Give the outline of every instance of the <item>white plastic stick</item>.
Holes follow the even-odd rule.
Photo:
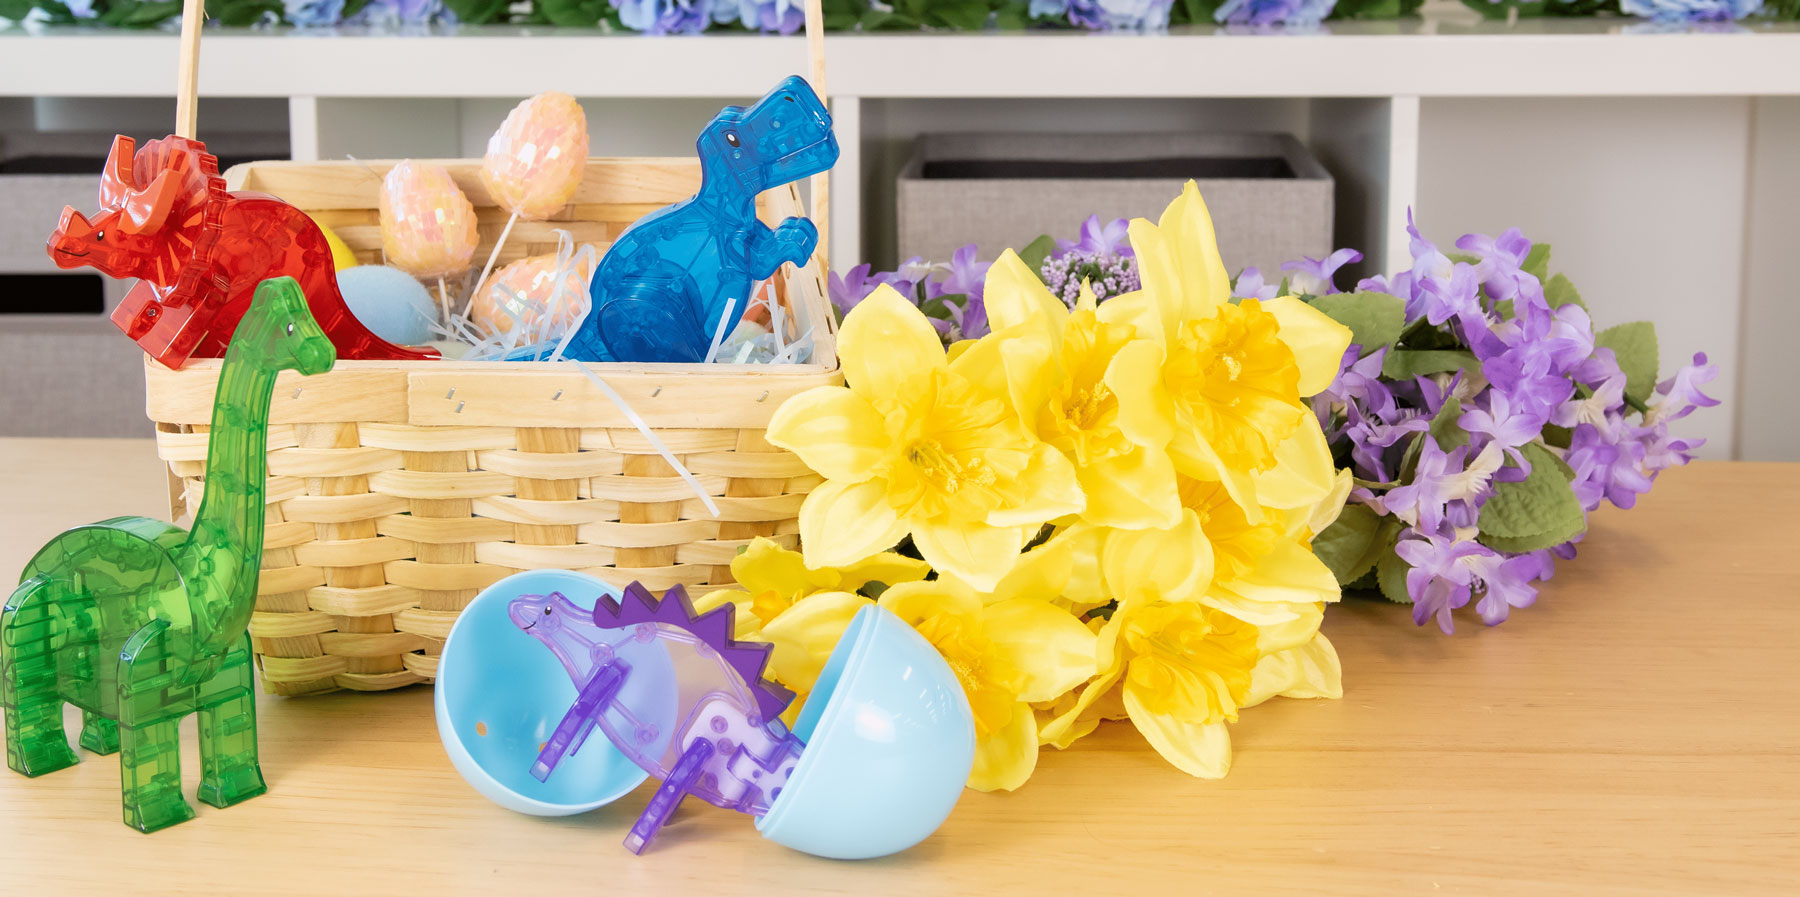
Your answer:
[[[515,210],[510,217],[498,238],[480,275],[475,282],[474,289],[470,292],[469,303],[465,305],[465,315],[468,312],[476,292],[480,290],[482,285],[493,267],[500,251],[507,239],[513,226],[518,219],[518,214]]]
[[[693,490],[713,517],[720,517],[720,512],[716,504],[698,480],[677,458],[634,409],[608,384],[597,374],[582,363],[569,359],[563,359],[563,363],[571,365],[581,372],[596,385],[658,452],[670,466]]]
[[[735,298],[730,298],[715,328],[708,351],[703,363],[712,363],[724,338],[728,322],[733,321],[733,312],[735,308]]]

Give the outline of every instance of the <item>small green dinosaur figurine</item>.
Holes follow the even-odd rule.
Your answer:
[[[102,755],[120,750],[123,812],[126,824],[148,833],[193,818],[181,791],[178,721],[197,710],[202,770],[198,798],[221,809],[266,791],[258,760],[248,623],[254,610],[264,534],[267,427],[277,372],[291,368],[307,376],[331,369],[336,351],[309,312],[304,293],[292,277],[263,280],[228,346],[215,395],[204,494],[191,531],[147,517],[120,517],[66,531],[51,541],[28,563],[0,618],[0,669],[8,767],[34,778],[77,762],[63,729],[63,704],[72,703],[82,710],[81,746]]]

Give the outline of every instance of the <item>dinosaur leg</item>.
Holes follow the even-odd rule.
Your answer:
[[[73,765],[78,760],[63,729],[63,701],[59,695],[56,658],[51,643],[57,632],[54,597],[59,592],[54,581],[35,577],[21,584],[8,600],[0,621],[0,653],[3,657],[3,686],[7,765],[16,772],[35,777]]]
[[[267,789],[260,769],[256,728],[256,711],[251,668],[249,637],[247,633],[228,654],[221,670],[206,687],[207,695],[198,711],[199,746],[202,769],[199,799],[213,806],[223,808],[264,793]]]
[[[117,752],[120,746],[117,722],[92,712],[83,710],[83,726],[79,739],[80,746],[96,754],[105,755]]]
[[[171,656],[163,637],[168,623],[156,619],[128,639],[119,659],[119,729],[123,815],[126,825],[148,833],[193,818],[194,812],[182,797],[178,724],[183,713],[169,692],[181,690],[176,684],[179,661]]]

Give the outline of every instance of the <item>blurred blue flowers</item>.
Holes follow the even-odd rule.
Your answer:
[[[1715,22],[1739,20],[1760,12],[1763,7],[1763,0],[1620,0],[1620,10],[1626,14],[1650,19],[1661,22]]]
[[[647,34],[698,34],[707,28],[713,17],[713,0],[611,0],[611,5],[619,11],[621,24],[626,28]]]

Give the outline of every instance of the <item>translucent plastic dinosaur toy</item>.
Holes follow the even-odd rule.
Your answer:
[[[810,85],[791,75],[751,107],[726,106],[703,130],[697,142],[703,182],[697,195],[646,215],[628,228],[608,250],[590,284],[592,309],[564,354],[579,361],[703,362],[716,333],[727,333],[746,309],[755,282],[771,277],[785,261],[804,266],[816,247],[818,234],[811,220],[792,216],[773,229],[756,218],[757,194],[831,169],[840,154],[829,115]]]
[[[245,633],[255,606],[263,548],[270,402],[279,372],[291,369],[308,376],[332,369],[336,351],[309,311],[307,296],[292,277],[263,280],[236,326],[216,389],[203,496],[191,530],[144,517],[118,517],[69,530],[51,540],[28,562],[0,617],[0,703],[4,706],[7,766],[32,778],[76,763],[63,728],[65,702],[82,709],[81,746],[98,754],[120,753],[123,814],[127,824],[146,833],[187,820],[195,813],[182,796],[180,721],[197,712],[201,771],[199,799],[217,807],[229,806],[265,792],[257,745],[250,637]]]
[[[596,725],[628,757],[663,783],[625,839],[628,849],[640,854],[688,793],[713,804],[757,816],[766,814],[805,746],[779,719],[794,694],[762,677],[772,646],[733,640],[734,608],[730,603],[698,616],[681,587],[672,588],[660,602],[637,582],[625,588],[620,602],[602,596],[590,613],[560,594],[518,596],[508,607],[513,622],[552,651],[572,678],[580,694],[546,743],[530,772],[545,781],[564,757],[577,751]],[[624,683],[635,671],[654,674],[659,688],[649,699],[619,700]]]
[[[439,357],[435,349],[398,347],[375,335],[352,314],[338,290],[330,248],[318,226],[299,209],[275,197],[257,192],[227,190],[214,158],[200,141],[174,136],[151,141],[138,150],[130,137],[116,136],[99,185],[100,212],[90,219],[68,206],[45,247],[59,268],[92,267],[114,278],[140,278],[112,313],[113,322],[157,361],[172,369],[181,369],[189,359],[222,357],[260,282],[285,275],[296,280],[313,316],[342,359],[430,359]]]

